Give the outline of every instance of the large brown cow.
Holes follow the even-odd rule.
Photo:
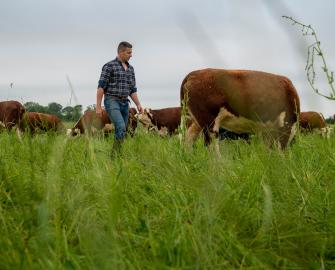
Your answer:
[[[217,135],[220,127],[221,127],[239,134],[244,133],[260,133],[267,140],[272,143],[278,141],[280,147],[284,148],[294,136],[297,115],[300,111],[300,103],[296,90],[290,80],[286,77],[258,71],[213,69],[205,69],[203,70],[193,71],[186,76],[181,85],[181,100],[182,104],[186,103],[189,115],[191,116],[193,123],[187,132],[186,136],[187,142],[192,142],[197,138],[201,131],[204,131],[205,143],[209,144],[211,139],[208,132],[214,131]]]
[[[32,134],[34,134],[37,132],[41,131],[45,132],[52,131],[54,132],[59,131],[63,131],[64,127],[61,121],[57,116],[45,113],[33,112],[26,112],[23,117],[22,125],[21,125],[23,130],[28,131]]]
[[[22,119],[22,117],[25,111],[25,109],[21,103],[17,101],[2,101],[4,102],[0,102],[0,122],[2,127],[8,129],[10,129],[15,126],[20,126],[20,123]]]
[[[158,109],[154,110],[152,109],[146,108],[142,114],[138,114],[137,117],[140,123],[142,123],[144,127],[148,129],[153,128],[157,130],[162,136],[165,131],[170,135],[174,134],[181,122],[181,107],[170,107],[168,108]]]
[[[103,108],[101,117],[97,115],[95,110],[90,110],[86,111],[82,117],[78,121],[75,125],[69,132],[70,135],[73,136],[80,134],[84,134],[86,133],[90,134],[103,130],[107,135],[111,130],[111,122],[106,111]],[[132,136],[134,135],[137,125],[137,120],[135,116],[137,112],[135,108],[129,108],[129,114],[127,126],[127,132]]]
[[[324,118],[320,113],[313,111],[308,111],[306,112],[302,112],[300,113],[299,124],[302,131],[314,131],[312,130],[317,129],[321,130],[322,128],[326,128],[326,122]]]

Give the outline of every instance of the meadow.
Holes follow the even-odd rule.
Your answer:
[[[64,135],[42,134],[31,137],[24,135],[20,141],[14,133],[0,133],[0,269],[266,269],[335,269],[335,137],[334,132],[328,140],[316,134],[303,135],[298,134],[293,145],[283,151],[267,148],[256,136],[249,144],[242,141],[220,141],[220,150],[223,157],[219,158],[212,147],[205,148],[200,140],[192,149],[183,147],[177,137],[163,139],[154,134],[147,134],[139,128],[134,138],[128,138],[123,145],[122,155],[114,159],[109,159],[113,138],[90,138],[85,136],[69,139]]]

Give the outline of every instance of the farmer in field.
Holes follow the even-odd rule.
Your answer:
[[[103,66],[97,90],[96,113],[100,116],[102,113],[101,101],[104,96],[104,105],[109,117],[115,128],[115,138],[112,151],[112,156],[119,152],[121,144],[125,137],[126,133],[126,129],[129,111],[129,101],[128,97],[130,96],[133,101],[136,105],[139,112],[142,113],[143,111],[142,107],[138,98],[136,84],[134,69],[128,62],[132,55],[132,46],[130,43],[123,41],[118,46],[117,53],[117,57]]]

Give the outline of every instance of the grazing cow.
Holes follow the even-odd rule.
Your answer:
[[[61,121],[57,116],[45,113],[33,112],[26,112],[23,117],[22,125],[21,125],[23,130],[31,132],[31,134],[33,134],[39,131],[43,131],[45,132],[52,131],[56,132],[57,131],[63,131],[64,127]]]
[[[73,128],[68,131],[69,135],[74,136],[80,134],[86,134],[84,133],[92,134],[96,132],[102,130],[106,134],[110,133],[114,128],[108,116],[107,112],[103,108],[101,117],[97,115],[95,110],[90,110],[86,111],[82,117],[78,121]],[[127,126],[127,132],[132,136],[134,135],[137,125],[137,120],[135,116],[137,112],[135,108],[129,108],[129,114]]]
[[[302,112],[301,111],[299,120],[300,128],[303,132],[306,131],[314,131],[312,130],[317,129],[321,130],[322,128],[326,128],[326,122],[324,118],[320,113],[312,111],[307,111],[309,112]]]
[[[329,138],[332,131],[332,127],[328,126],[322,114],[317,112],[311,111],[307,111],[309,112],[301,112],[300,115],[299,121],[300,129],[302,133],[306,133],[315,131],[320,134],[324,137]]]
[[[0,102],[0,123],[3,128],[10,129],[15,126],[20,127],[20,125],[25,109],[22,104],[17,101],[2,101],[4,102]]]
[[[167,134],[171,135],[174,134],[181,122],[181,107],[170,107],[166,108],[154,110],[146,108],[142,114],[137,115],[138,120],[142,123],[144,127],[148,129],[152,128],[158,130],[159,134],[163,136],[163,135]]]
[[[193,71],[186,76],[181,85],[181,100],[182,104],[187,104],[188,112],[192,119],[192,124],[189,128],[186,135],[186,140],[192,143],[203,130],[206,146],[211,142],[210,132],[214,131],[217,135],[220,127],[224,128],[238,134],[245,133],[259,133],[270,143],[279,142],[279,146],[283,148],[290,142],[294,135],[297,119],[297,115],[300,111],[300,102],[296,90],[290,80],[286,77],[258,71],[213,69],[205,69],[203,70]]]

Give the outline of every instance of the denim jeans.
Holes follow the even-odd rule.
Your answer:
[[[121,141],[125,138],[126,134],[126,130],[128,118],[129,110],[129,105],[127,100],[125,101],[116,100],[111,98],[105,97],[104,101],[104,105],[108,115],[115,128],[115,141]]]

